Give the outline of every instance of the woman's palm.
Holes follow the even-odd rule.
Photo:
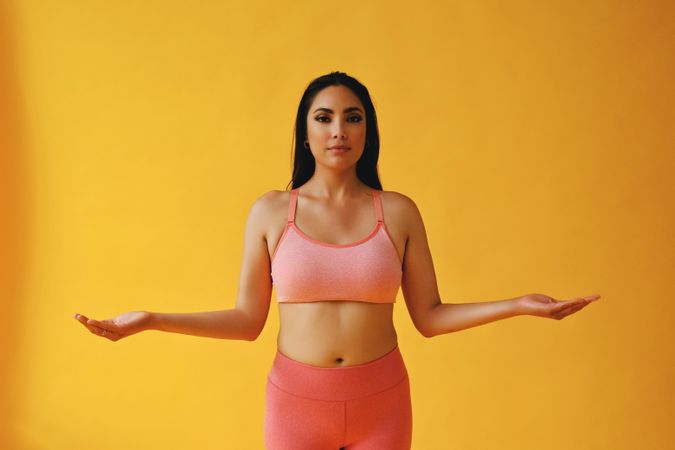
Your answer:
[[[151,317],[150,313],[143,311],[130,311],[122,314],[111,319],[100,321],[90,319],[85,316],[80,314],[76,314],[75,318],[94,334],[102,336],[114,341],[148,329],[150,323]]]
[[[584,297],[579,297],[569,300],[562,300],[560,301],[546,295],[534,293],[520,297],[517,302],[519,313],[524,314],[554,319],[559,320],[582,309],[590,303],[599,299],[601,296],[596,294]]]

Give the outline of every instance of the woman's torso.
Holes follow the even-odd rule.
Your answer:
[[[278,350],[288,357],[307,364],[322,367],[340,367],[361,364],[371,361],[393,349],[397,344],[397,335],[393,323],[393,303],[372,303],[360,301],[336,301],[332,300],[295,303],[279,303],[280,328],[277,340]],[[295,224],[307,235],[319,241],[337,244],[345,244],[360,240],[372,230],[375,220],[372,208],[372,198],[366,193],[360,203],[346,208],[315,206],[298,199],[298,211]],[[290,196],[289,191],[278,191],[266,236],[269,254],[271,259],[283,233]],[[402,261],[406,237],[403,225],[386,205],[396,200],[383,191],[381,196],[384,212],[384,222],[400,260]]]

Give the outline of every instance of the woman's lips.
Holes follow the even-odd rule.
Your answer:
[[[341,154],[346,152],[350,150],[350,148],[346,147],[335,147],[327,149],[337,154]]]

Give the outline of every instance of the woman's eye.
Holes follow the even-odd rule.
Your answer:
[[[359,122],[363,119],[359,116],[352,116],[347,120],[356,119],[351,122]],[[320,116],[316,117],[316,120],[320,122],[323,122],[322,118],[323,119],[328,119],[328,117],[326,116]]]

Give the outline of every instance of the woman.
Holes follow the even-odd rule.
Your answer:
[[[367,89],[358,80],[338,71],[313,79],[300,101],[295,126],[295,155],[291,191],[271,191],[258,198],[251,207],[246,225],[244,255],[236,308],[222,311],[176,314],[133,311],[108,320],[97,321],[78,314],[76,318],[91,331],[114,341],[147,329],[229,339],[255,340],[265,326],[273,285],[276,289],[280,315],[279,345],[267,379],[264,438],[267,449],[410,449],[412,438],[412,411],[408,374],[400,352],[393,323],[393,305],[400,286],[414,326],[427,338],[518,315],[532,315],[560,320],[600,298],[599,294],[560,302],[543,294],[530,294],[506,300],[463,304],[441,303],[422,217],[414,202],[404,194],[382,190],[377,171],[379,137],[375,111]]]

